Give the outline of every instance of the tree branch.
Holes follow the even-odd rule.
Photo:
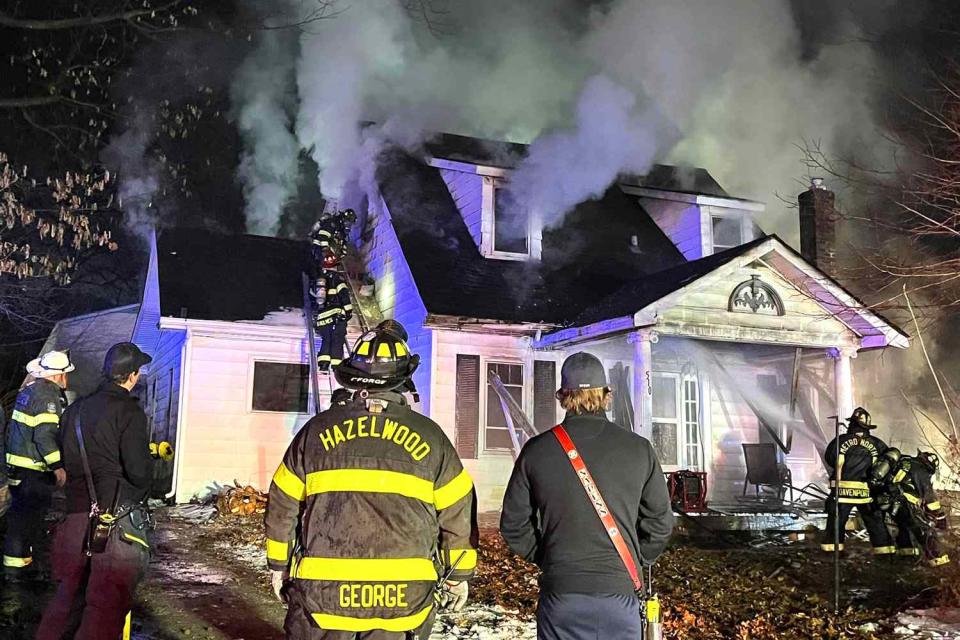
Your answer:
[[[18,98],[0,98],[0,109],[17,109],[55,104],[61,102],[62,98],[58,95],[50,96],[38,96]]]
[[[143,8],[110,14],[58,19],[35,19],[19,18],[0,11],[0,25],[14,28],[32,30],[62,30],[94,26],[116,22],[131,21],[137,18],[163,12],[181,3],[183,0],[174,0],[155,8]]]

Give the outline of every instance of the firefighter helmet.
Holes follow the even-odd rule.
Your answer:
[[[324,269],[333,270],[331,269],[336,269],[339,264],[339,258],[333,251],[328,251],[324,253],[322,265]]]
[[[918,450],[916,457],[919,462],[925,466],[932,472],[936,472],[939,466],[939,458],[936,453],[927,451]]]
[[[26,372],[35,378],[47,378],[55,375],[67,373],[74,371],[75,367],[69,356],[69,351],[50,351],[35,359],[30,361],[26,367]]]
[[[407,334],[401,324],[393,320],[386,320],[370,331],[361,336],[354,345],[348,358],[334,368],[335,377],[340,384],[348,389],[391,390],[404,386],[416,370],[420,362],[419,355],[411,354],[406,342]]]
[[[862,407],[857,407],[848,419],[847,418],[848,429],[854,429],[871,430],[877,427],[872,422],[870,413]]]

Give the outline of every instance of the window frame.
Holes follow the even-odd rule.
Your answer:
[[[313,402],[312,386],[313,382],[309,364],[302,361],[292,361],[268,355],[258,355],[249,357],[248,371],[247,398],[246,404],[248,413],[256,414],[277,415],[309,416],[314,408],[311,406]],[[306,407],[304,412],[296,411],[280,411],[254,408],[255,370],[257,363],[303,366],[307,368],[307,390]]]
[[[708,211],[711,246],[711,253],[717,253],[731,249],[744,244],[747,242],[744,224],[745,215],[741,213],[720,213]],[[735,220],[738,222],[740,242],[735,245],[717,245],[716,241],[714,225],[717,219],[728,220]]]
[[[520,380],[521,398],[520,405],[526,412],[529,396],[527,387],[529,382],[526,377],[527,370],[524,362],[505,358],[489,358],[481,357],[481,370],[482,374],[480,415],[478,441],[478,454],[512,455],[512,448],[487,447],[487,428],[499,429],[496,427],[487,427],[488,403],[490,399],[488,375],[490,365],[520,366]],[[493,401],[499,403],[499,399],[494,395]],[[515,388],[518,385],[506,385]]]
[[[496,227],[496,190],[506,188],[508,180],[501,178],[496,178],[485,176],[482,184],[481,231],[481,241],[480,245],[481,253],[485,258],[494,259],[524,261],[539,259],[541,249],[536,232],[533,213],[528,211],[527,218],[527,252],[515,252],[499,251],[495,249]]]
[[[702,407],[703,395],[703,389],[696,375],[686,375],[675,372],[657,372],[652,372],[653,378],[668,378],[674,381],[676,419],[657,417],[651,409],[651,441],[653,437],[652,429],[654,423],[675,425],[677,436],[677,459],[676,464],[667,463],[661,460],[661,466],[666,471],[674,471],[682,469],[688,469],[702,471],[706,469],[706,448],[702,441],[705,435]],[[687,383],[693,383],[696,393],[696,408],[697,422],[688,424],[685,411],[689,398],[687,394]],[[688,453],[690,447],[696,448],[698,461],[696,466],[691,465]],[[691,424],[695,425],[698,441],[694,442],[688,436],[688,430]]]

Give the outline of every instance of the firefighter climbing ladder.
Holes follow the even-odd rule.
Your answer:
[[[310,374],[313,401],[315,410],[318,414],[320,410],[320,374],[317,359],[316,333],[313,321],[312,304],[309,293],[310,287],[310,279],[307,273],[302,273],[303,305],[303,314],[306,327],[309,350]],[[354,314],[358,319],[363,334],[370,329],[359,302],[359,298],[352,280],[342,265],[335,270],[342,275],[345,282],[347,283]],[[332,377],[327,375],[328,391],[332,396],[333,388]]]

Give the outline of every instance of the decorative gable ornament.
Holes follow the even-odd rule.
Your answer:
[[[757,314],[783,316],[785,312],[782,300],[771,286],[761,280],[759,275],[752,275],[750,279],[736,286],[730,296],[728,303],[728,311],[733,312],[745,313],[749,312]]]

